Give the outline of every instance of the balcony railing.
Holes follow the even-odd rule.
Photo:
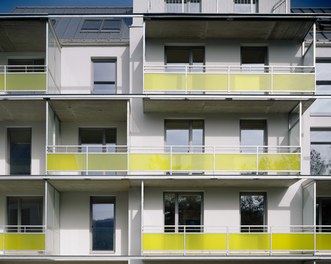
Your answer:
[[[46,82],[47,76],[47,66],[43,65],[8,65],[0,66],[0,93],[15,92],[46,92],[47,88]]]
[[[282,227],[260,226],[225,227],[205,226],[173,226],[174,230],[176,228],[182,231],[172,232],[164,232],[165,226],[160,227],[143,227],[143,241],[142,248],[143,254],[198,254],[233,254],[246,253],[277,254],[287,254],[291,253],[304,254],[322,254],[331,252],[331,226],[292,226]]]
[[[315,93],[315,68],[310,66],[229,66],[217,66],[195,65],[172,65],[150,66],[144,66],[144,93],[174,92],[177,93],[202,93],[206,92],[213,93],[266,93],[275,94],[279,93],[283,94],[294,93]]]
[[[118,146],[114,147],[64,146],[47,146],[47,173],[66,172],[78,172],[86,174],[94,172],[159,173],[163,174],[192,173],[226,174],[231,173],[256,174],[275,173],[279,174],[300,173],[300,167],[301,151],[300,147],[294,146],[280,146],[274,147],[268,146],[264,147],[240,146],[236,147],[230,146],[174,146],[152,147],[138,147]]]
[[[24,254],[28,253],[43,254],[45,253],[45,226],[30,225],[26,226],[20,225],[9,225],[5,226],[0,226],[0,252],[3,251],[3,254],[20,253]]]

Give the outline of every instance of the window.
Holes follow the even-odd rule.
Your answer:
[[[258,152],[265,152],[265,149],[262,147],[267,145],[267,124],[266,120],[240,120],[240,138],[241,152],[252,153],[256,153],[257,149],[257,147],[260,147]]]
[[[318,199],[317,197],[316,212],[316,224],[319,225],[323,225],[328,227],[321,227],[320,230],[326,232],[330,232],[331,230],[331,198],[329,197],[319,197]]]
[[[331,175],[331,130],[316,129],[312,129],[310,135],[311,140],[310,163],[311,175]]]
[[[40,232],[44,229],[42,228],[43,222],[43,197],[7,197],[7,226],[8,232]]]
[[[204,138],[204,120],[165,120],[165,142],[167,146],[173,146],[172,151],[175,152],[203,152]]]
[[[91,222],[92,244],[92,251],[114,251],[115,247],[115,197],[91,197]]]
[[[8,71],[11,72],[44,72],[45,70],[45,64],[44,59],[8,59]]]
[[[258,13],[258,0],[234,0],[234,12],[239,13]]]
[[[240,193],[240,206],[241,232],[262,232],[265,230],[264,225],[266,225],[266,193]]]
[[[165,0],[166,12],[171,13],[197,13],[201,12],[201,0]]]
[[[263,46],[259,47],[241,47],[241,63],[243,67],[248,69],[246,70],[253,71],[265,71],[265,65],[268,65],[268,51],[267,47],[261,47]]]
[[[109,152],[114,151],[114,147],[116,146],[116,135],[117,133],[116,128],[80,128],[79,131],[80,145],[89,147],[89,150],[95,152]]]
[[[81,31],[104,32],[105,31],[119,31],[121,27],[121,20],[111,19],[85,19],[83,23],[81,29]]]
[[[31,174],[31,128],[7,128],[8,142],[9,160],[10,170],[10,175],[18,175]]]
[[[99,30],[102,22],[102,20],[84,20],[81,30]]]
[[[178,71],[180,70],[184,71],[185,69],[185,65],[186,65],[197,66],[195,67],[190,67],[189,70],[192,71],[202,71],[203,69],[204,59],[205,55],[205,51],[204,47],[196,46],[197,47],[175,46],[166,46],[165,49],[165,61],[166,65],[171,67],[167,68],[168,72],[170,70]]]
[[[93,78],[94,76],[93,91],[91,91],[95,94],[116,94],[116,60],[93,60]]]
[[[165,232],[183,232],[185,227],[185,232],[200,232],[202,223],[202,207],[203,193],[176,193],[168,192],[164,194],[164,214]]]

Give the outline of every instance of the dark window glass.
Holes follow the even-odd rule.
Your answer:
[[[240,193],[240,202],[241,224],[241,230],[244,232],[262,232],[265,228],[262,226],[266,224],[265,213],[266,213],[265,206],[265,199],[266,193]]]
[[[119,20],[104,20],[102,26],[102,30],[118,30],[120,29],[121,21]]]
[[[115,94],[116,92],[116,61],[112,60],[94,60],[93,63],[94,78],[94,82],[93,93],[98,94]]]
[[[262,64],[267,65],[267,47],[241,47],[241,63],[244,64]]]
[[[321,130],[315,129],[317,130],[311,130],[311,142],[310,161],[311,175],[331,175],[331,130]]]
[[[167,64],[172,63],[183,64],[187,64],[204,63],[204,56],[205,52],[204,47],[188,47],[182,46],[184,47],[176,46],[167,46],[166,48],[165,46],[166,62]]]
[[[321,198],[317,198],[316,211],[316,221],[317,225],[323,225],[321,228],[320,226],[318,230],[324,232],[331,232],[331,198],[327,197],[327,198],[322,197],[324,198],[319,197]]]
[[[164,193],[164,208],[165,230],[167,232],[184,232],[184,228],[186,232],[200,232],[202,229],[202,193]]]
[[[91,20],[87,19],[85,20],[84,20],[81,30],[99,30],[102,22],[102,20]]]
[[[8,134],[9,153],[10,167],[10,175],[16,175],[31,174],[31,128],[8,128],[7,132]]]
[[[115,229],[115,197],[91,197],[92,231],[92,251],[114,251]]]
[[[43,227],[37,227],[43,225],[43,197],[7,197],[7,217],[8,231],[13,232],[18,232],[16,231],[25,232],[41,232]],[[20,226],[19,228],[14,226]]]

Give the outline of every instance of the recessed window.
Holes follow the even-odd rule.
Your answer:
[[[43,197],[36,197],[30,196],[32,197],[7,197],[7,218],[8,232],[41,232],[43,228],[42,229],[43,221]]]
[[[99,30],[101,26],[102,20],[86,20],[88,19],[84,20],[81,30]]]
[[[312,129],[310,135],[311,140],[310,163],[311,175],[331,175],[331,130]]]
[[[85,31],[101,32],[105,31],[119,31],[121,27],[121,20],[117,19],[85,19],[80,30]]]
[[[97,94],[116,94],[116,60],[112,59],[110,60],[93,60],[93,88],[92,93]]]
[[[200,232],[202,223],[202,215],[203,197],[202,193],[178,193],[168,192],[164,194],[164,214],[165,232],[184,232],[184,228],[186,232]]]
[[[92,251],[114,251],[115,247],[115,197],[103,197],[97,196],[95,197],[91,197],[91,215]]]
[[[267,124],[266,120],[240,120],[240,138],[241,152],[256,153],[257,151],[257,147],[259,147],[259,152],[264,152],[264,150],[263,146],[267,146]]]
[[[266,225],[266,193],[240,193],[240,206],[241,232],[262,232],[265,230],[264,225]]]
[[[261,65],[263,66],[268,64],[268,51],[267,47],[241,47],[241,64],[252,64]]]
[[[102,26],[101,30],[120,30],[121,22],[120,20],[104,20],[102,24]]]

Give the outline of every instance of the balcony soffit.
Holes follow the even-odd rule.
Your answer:
[[[1,180],[0,183],[0,191],[6,193],[12,193],[19,194],[19,192],[21,192],[25,194],[42,194],[44,193],[45,183],[43,180],[25,180],[19,179],[21,180]]]
[[[272,40],[287,40],[302,41],[311,28],[314,23],[310,20],[252,20],[216,20],[188,19],[177,20],[173,19],[169,20],[163,19],[146,20],[146,38],[158,38],[197,39],[207,39],[248,40],[257,40],[261,41]]]
[[[76,122],[89,121],[126,121],[127,117],[127,101],[125,100],[118,101],[86,100],[76,100],[78,101],[70,100],[64,101],[50,101],[50,105],[61,121],[63,122],[78,121]]]
[[[20,100],[16,101],[0,101],[0,121],[45,121],[46,115],[46,107],[44,101],[29,101]]]
[[[208,101],[186,100],[175,100],[171,101],[167,100],[151,99],[144,99],[144,113],[169,113],[173,114],[182,113],[203,114],[224,113],[250,113],[254,114],[259,113],[259,114],[288,113],[300,102],[296,100],[287,100],[289,101],[281,100],[265,100],[261,101],[255,100],[212,100]],[[313,101],[303,101],[303,112],[306,111]]]
[[[0,52],[44,52],[46,49],[46,22],[39,20],[16,20],[9,19],[5,20],[0,20]]]

